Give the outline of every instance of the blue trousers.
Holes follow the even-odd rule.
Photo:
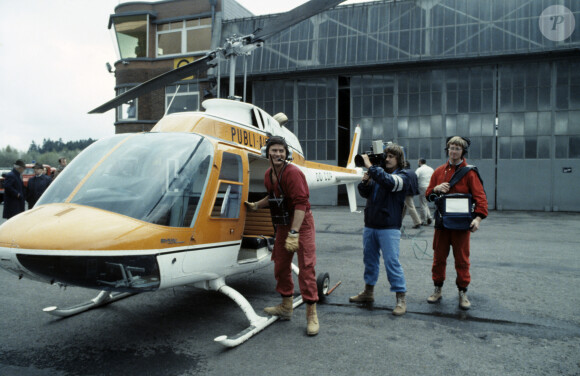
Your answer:
[[[363,259],[365,267],[364,276],[365,284],[374,286],[378,280],[380,268],[380,251],[382,250],[388,280],[390,284],[390,290],[393,292],[406,292],[406,283],[402,266],[399,261],[400,243],[401,232],[397,229],[376,229],[365,227],[363,233]]]

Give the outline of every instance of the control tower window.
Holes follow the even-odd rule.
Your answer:
[[[149,15],[145,14],[143,15],[139,15],[116,17],[114,20],[114,24],[117,42],[121,59],[131,58],[146,57],[148,45],[147,46],[148,19]]]

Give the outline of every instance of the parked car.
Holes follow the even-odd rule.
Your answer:
[[[35,175],[33,166],[35,164],[26,164],[25,169],[22,175],[23,183],[27,188],[28,180]],[[11,171],[10,169],[0,169],[0,203],[2,203],[4,198],[4,186],[5,174]],[[46,173],[49,177],[54,178],[54,176],[56,169],[47,164],[43,164]]]

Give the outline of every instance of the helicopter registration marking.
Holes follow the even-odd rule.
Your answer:
[[[180,244],[185,242],[183,241],[177,241],[177,239],[173,238],[168,238],[166,239],[161,239],[161,244]]]
[[[231,127],[231,141],[242,145],[251,147],[255,149],[259,149],[266,144],[266,137],[257,133],[245,130],[235,127]]]
[[[333,181],[333,173],[328,171],[324,171],[320,172],[316,172],[315,177],[316,175],[316,181],[319,182],[324,182]]]

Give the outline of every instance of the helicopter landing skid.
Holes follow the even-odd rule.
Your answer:
[[[51,315],[59,317],[67,317],[75,315],[79,313],[87,311],[91,309],[105,305],[124,298],[136,294],[134,293],[112,293],[102,290],[95,298],[83,303],[66,308],[59,308],[56,306],[52,306],[44,308],[43,311]]]
[[[235,347],[241,344],[273,323],[278,320],[279,316],[271,316],[265,317],[258,315],[245,297],[232,288],[226,285],[223,278],[219,278],[215,280],[206,281],[201,284],[195,284],[196,287],[208,290],[218,291],[233,300],[242,310],[250,322],[250,326],[244,330],[231,337],[224,335],[216,337],[214,341],[226,347]],[[303,302],[302,297],[294,299],[293,307],[296,308]]]

